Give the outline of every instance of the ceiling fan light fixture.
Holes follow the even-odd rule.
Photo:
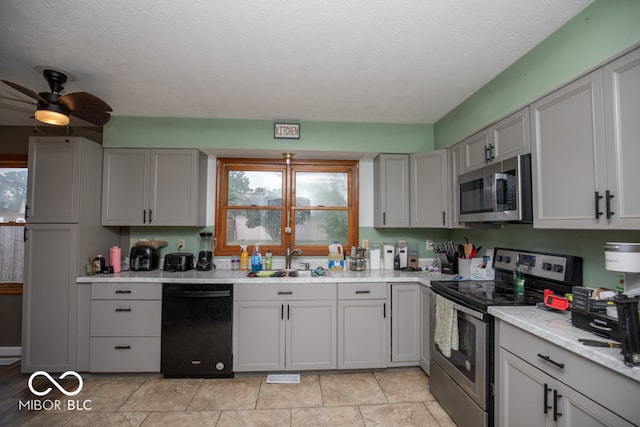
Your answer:
[[[46,124],[58,126],[64,126],[68,125],[70,120],[63,107],[55,104],[48,104],[50,105],[39,106],[35,114],[35,118],[39,121]]]

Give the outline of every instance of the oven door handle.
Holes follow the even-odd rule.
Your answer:
[[[439,295],[446,299],[454,304],[454,308],[458,311],[462,312],[480,320],[484,322],[485,320],[485,313],[480,312],[464,306],[460,304],[460,303],[449,296],[443,295],[439,293],[434,291],[432,287],[431,292],[435,295]]]
[[[484,313],[478,312],[476,311],[460,305],[454,302],[454,306],[457,311],[467,314],[478,319],[482,321],[484,321]]]

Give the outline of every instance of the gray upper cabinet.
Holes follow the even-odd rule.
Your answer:
[[[530,134],[529,107],[525,107],[477,133],[463,141],[463,164],[462,173],[477,169],[496,162],[521,154],[526,154],[530,152]]]
[[[446,228],[449,223],[449,208],[448,197],[449,193],[448,150],[443,149],[434,151],[410,155],[410,176],[411,180],[410,221],[412,227],[439,228]]]
[[[79,221],[80,211],[81,167],[87,167],[81,164],[82,152],[82,138],[66,138],[32,137],[30,140],[28,162],[29,173],[28,178],[28,190],[27,213],[29,222],[46,223],[74,223]],[[86,140],[87,145],[94,143]]]
[[[460,174],[463,167],[463,151],[464,147],[462,141],[449,148],[449,176],[448,199],[449,219],[448,224],[449,228],[465,228],[465,225],[459,221],[459,196],[458,175]]]
[[[382,228],[410,227],[409,197],[409,155],[405,154],[380,154],[374,160],[374,227]]]
[[[207,157],[197,150],[183,149],[105,149],[104,160],[102,223],[108,225],[205,226]]]
[[[607,147],[607,189],[613,197],[610,201],[609,224],[610,228],[625,229],[640,229],[640,193],[636,186],[640,180],[640,169],[637,164],[640,157],[640,48],[604,67],[605,135]]]
[[[636,184],[640,177],[636,163],[640,155],[640,127],[637,116],[640,105],[640,51],[635,51],[569,84],[534,103],[531,107],[534,212],[534,228],[576,228],[587,229],[632,228],[637,229],[640,225],[640,193],[630,187]]]

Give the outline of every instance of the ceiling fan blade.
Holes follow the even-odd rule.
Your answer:
[[[70,115],[78,118],[98,126],[103,126],[107,124],[110,120],[111,116],[108,112],[100,111],[79,111],[75,110],[70,112]]]
[[[60,97],[58,101],[61,103],[71,111],[103,112],[110,112],[114,110],[103,100],[96,96],[86,92],[76,92],[74,93],[66,94]]]
[[[34,99],[39,102],[45,103],[46,105],[47,101],[42,98],[39,94],[27,88],[15,83],[6,80],[2,80],[4,83],[13,88]]]
[[[32,105],[36,105],[38,104],[32,101],[16,98],[4,96],[0,96],[0,99],[8,100],[16,102],[26,103]]]

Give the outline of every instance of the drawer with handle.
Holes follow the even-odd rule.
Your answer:
[[[90,372],[160,372],[161,337],[138,337],[134,338],[128,337],[96,337],[91,339],[90,344]]]
[[[338,286],[338,300],[353,299],[387,299],[387,283],[344,283],[339,285]]]
[[[162,283],[91,283],[91,300],[102,299],[118,299],[161,300],[162,296]]]
[[[162,312],[162,308],[161,301],[149,300],[137,300],[133,301],[123,300],[95,300],[91,302],[91,329],[90,334],[92,337],[103,336],[115,336],[119,337],[124,336],[160,336],[161,332]]]

